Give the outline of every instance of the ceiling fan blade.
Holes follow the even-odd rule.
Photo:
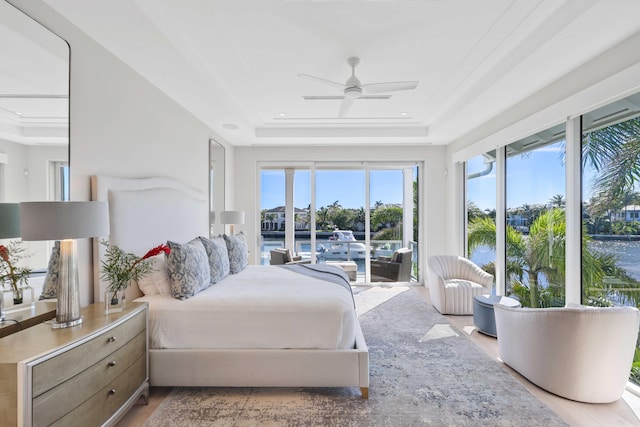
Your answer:
[[[309,100],[341,100],[345,98],[344,96],[336,95],[304,95],[302,99]],[[390,99],[393,95],[362,95],[356,99],[363,100],[383,100]]]
[[[344,99],[344,96],[334,95],[318,95],[316,96],[313,95],[309,96],[303,96],[303,99],[308,100],[340,100]]]
[[[338,115],[338,117],[346,117],[348,111],[353,103],[354,99],[352,98],[345,97],[342,101]]]
[[[304,78],[316,81],[321,83],[328,84],[342,90],[344,90],[345,86],[344,84],[336,82],[330,80],[315,76],[306,74],[298,74],[298,76]]]
[[[395,91],[410,90],[415,89],[419,82],[417,81],[402,81],[400,82],[387,82],[379,83],[363,84],[362,88],[367,94],[371,94],[387,92]]]

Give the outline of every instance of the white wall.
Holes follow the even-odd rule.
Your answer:
[[[174,178],[199,191],[208,192],[209,139],[212,138],[226,146],[227,155],[232,158],[232,148],[213,131],[58,14],[40,0],[11,0],[10,2],[59,35],[69,43],[71,51],[70,108],[70,146],[71,200],[90,200],[90,175],[101,174],[122,177],[141,177],[154,176]],[[91,242],[87,239],[78,242],[79,264],[81,286],[81,304],[86,305],[93,301]]]
[[[236,230],[245,232],[252,247],[251,262],[256,263],[256,251],[260,234],[260,208],[257,196],[258,162],[263,161],[279,162],[314,161],[423,161],[425,165],[424,175],[426,184],[422,186],[422,201],[423,222],[425,226],[422,231],[421,239],[424,244],[424,252],[421,257],[423,262],[431,254],[440,253],[446,249],[445,225],[448,220],[445,213],[446,192],[439,190],[445,186],[445,146],[375,146],[345,147],[236,147],[234,167],[235,173],[234,209],[246,211],[245,225],[236,226]]]
[[[1,185],[0,193],[3,197],[0,201],[5,202],[10,202],[14,203],[20,201],[24,194],[28,194],[28,180],[23,171],[28,168],[28,155],[27,146],[19,144],[6,140],[0,139],[0,153],[6,154],[7,164],[2,163],[3,175]]]

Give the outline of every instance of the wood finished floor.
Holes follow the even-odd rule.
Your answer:
[[[472,316],[445,316],[454,327],[470,336],[471,340],[477,345],[488,355],[499,363],[534,395],[555,412],[569,425],[577,427],[622,426],[640,426],[640,397],[626,391],[621,400],[608,404],[589,404],[572,401],[558,397],[543,390],[532,384],[510,368],[499,361],[497,353],[498,351],[496,339],[481,334],[474,330]],[[172,388],[152,387],[150,391],[149,405],[145,405],[140,403],[134,406],[116,426],[120,427],[133,427],[142,425],[165,398]],[[415,289],[430,303],[427,288],[419,286]],[[374,389],[369,393],[375,393]]]

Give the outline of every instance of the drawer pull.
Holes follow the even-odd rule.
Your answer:
[[[114,360],[115,361],[111,361],[107,364],[111,367],[117,366],[116,365],[116,361]]]
[[[115,395],[116,391],[115,389],[110,389],[109,391],[109,395]]]
[[[116,337],[115,336],[111,336],[108,338],[108,342],[114,342],[116,341]]]

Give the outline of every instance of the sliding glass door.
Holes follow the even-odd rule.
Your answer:
[[[356,265],[355,277],[357,282],[385,281],[397,281],[389,278],[371,277],[370,260],[391,257],[394,251],[403,247],[411,249],[415,261],[418,254],[418,165],[386,165],[381,163],[335,164],[316,162],[308,165],[276,166],[263,165],[260,172],[261,202],[261,258],[263,264],[269,264],[269,251],[277,247],[287,247],[295,254],[314,263],[338,263]],[[417,264],[409,259],[403,281],[415,280],[417,276]]]

